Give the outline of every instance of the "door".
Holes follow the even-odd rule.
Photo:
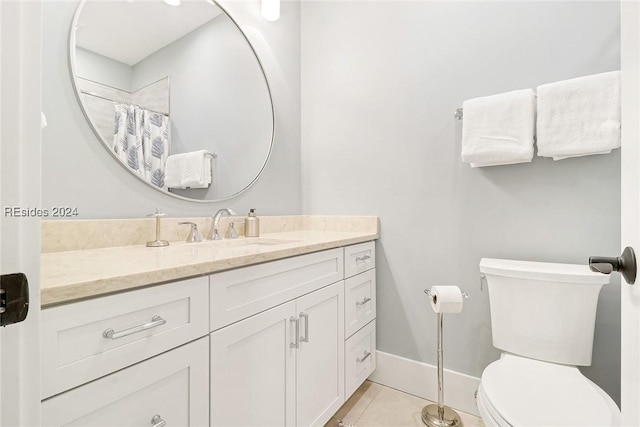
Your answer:
[[[40,219],[36,216],[16,216],[6,210],[11,207],[26,208],[40,208],[40,195],[41,83],[41,1],[0,1],[0,171],[0,199],[2,212],[0,216],[0,274],[25,273],[30,283],[31,308],[24,322],[0,328],[0,426],[40,426],[39,355],[39,301]]]
[[[340,407],[344,401],[344,292],[343,282],[339,282],[296,299],[296,309],[300,324],[300,340],[297,358],[297,406],[296,423],[297,427],[308,426],[323,426]]]
[[[638,252],[640,251],[640,74],[640,4],[637,0],[621,2],[622,46],[622,173],[622,207],[622,247],[631,246]],[[640,282],[633,285],[627,285],[623,282],[621,289],[622,329],[621,336],[622,353],[621,366],[621,406],[623,426],[640,426]]]
[[[211,426],[229,427],[233,426],[244,427],[293,427],[295,420],[295,360],[296,356],[295,319],[295,302],[291,301],[211,333],[210,352],[210,384]]]

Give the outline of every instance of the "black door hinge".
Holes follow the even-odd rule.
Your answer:
[[[5,326],[23,321],[27,317],[29,302],[29,292],[28,281],[26,275],[22,273],[17,273],[13,274],[0,275],[0,326]]]

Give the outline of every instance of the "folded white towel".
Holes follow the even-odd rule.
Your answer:
[[[615,71],[542,85],[537,88],[538,98],[537,142],[538,156],[553,157],[556,161],[564,158],[607,153],[620,146],[621,101],[620,96],[620,71]]]
[[[211,160],[206,149],[192,152],[184,153],[168,156],[166,163],[165,174],[165,185],[170,188],[207,188],[212,181]]]
[[[213,181],[213,164],[212,166],[213,158],[210,156],[205,156],[204,161],[204,176],[206,185],[204,186],[208,187]],[[208,150],[207,153],[209,153]]]
[[[496,95],[467,100],[463,104],[464,117],[462,135],[462,160],[471,164],[471,167],[478,167],[530,162],[533,157],[533,152],[535,121],[535,93],[530,89],[523,89]]]

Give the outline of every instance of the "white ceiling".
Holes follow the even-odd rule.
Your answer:
[[[183,0],[180,6],[169,6],[161,0],[88,0],[84,5],[77,23],[76,42],[78,46],[123,63],[133,66],[145,57],[178,39],[219,15],[221,11],[218,7],[204,0]]]

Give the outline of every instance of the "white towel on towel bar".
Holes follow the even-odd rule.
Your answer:
[[[538,156],[552,157],[556,160],[587,155],[608,153],[613,149],[620,147],[621,104],[620,91],[620,71],[615,71],[542,85],[537,88],[538,96],[538,111],[537,136]]]
[[[464,117],[462,135],[462,160],[474,167],[492,166],[528,162],[533,159],[533,152],[535,121],[535,93],[530,89],[523,89],[496,95],[471,99],[463,103]]]
[[[167,158],[165,173],[165,185],[170,188],[182,189],[187,188],[207,188],[212,181],[211,157],[206,149],[197,151],[172,155]]]

